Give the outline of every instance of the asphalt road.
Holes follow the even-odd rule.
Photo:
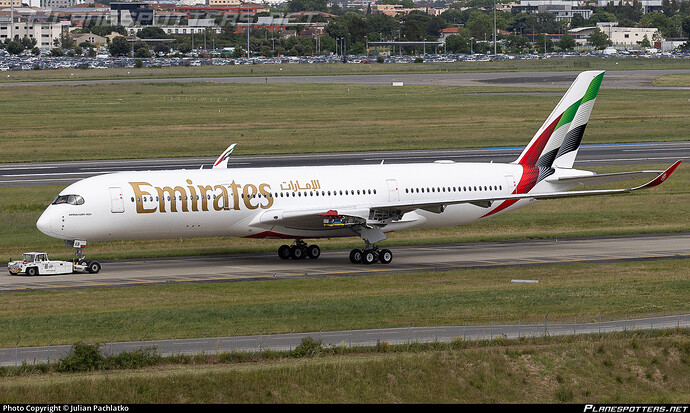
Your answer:
[[[338,165],[353,164],[406,163],[432,162],[441,159],[452,160],[458,162],[513,162],[524,148],[512,148],[459,149],[439,150],[391,151],[281,155],[231,156],[228,168]],[[42,185],[67,185],[78,180],[96,175],[114,172],[137,170],[198,169],[202,166],[210,168],[216,157],[192,157],[183,158],[45,162],[41,163],[0,163],[0,187],[9,187]],[[676,142],[674,143],[646,143],[599,145],[582,145],[574,166],[583,169],[595,165],[670,164],[677,160],[690,160],[690,142]]]
[[[512,325],[493,324],[485,325],[464,324],[464,325],[387,328],[339,331],[322,331],[244,336],[231,335],[224,337],[211,337],[197,338],[103,343],[100,349],[102,353],[114,355],[120,353],[155,348],[160,355],[165,356],[184,354],[209,354],[238,352],[285,351],[293,350],[306,338],[310,337],[315,340],[320,340],[325,347],[345,346],[350,347],[366,346],[371,347],[383,342],[393,345],[430,342],[450,342],[457,339],[470,340],[490,340],[500,337],[508,339],[518,339],[524,337],[536,337],[632,331],[656,331],[662,329],[685,328],[690,327],[690,314],[678,312],[674,315],[653,316],[618,320],[599,320],[583,322],[574,317],[571,323],[555,322],[545,317],[541,323],[520,323]],[[13,348],[0,348],[0,366],[16,366],[54,361],[69,354],[72,346],[62,345],[35,347],[22,347],[18,346]]]

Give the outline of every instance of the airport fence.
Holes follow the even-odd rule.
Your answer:
[[[457,340],[470,341],[592,334],[602,334],[616,332],[647,331],[651,333],[661,330],[690,328],[690,312],[679,310],[674,314],[666,312],[654,312],[647,314],[631,314],[626,312],[623,317],[610,317],[602,313],[596,316],[575,316],[569,320],[550,318],[548,312],[541,319],[515,320],[507,323],[496,320],[469,320],[462,324],[447,325],[441,320],[411,323],[404,326],[389,326],[383,321],[378,328],[358,329],[354,325],[347,330],[331,331],[292,332],[276,334],[239,335],[237,331],[223,337],[180,338],[174,337],[146,341],[146,336],[137,341],[116,341],[115,337],[108,343],[97,343],[103,355],[115,355],[120,353],[154,349],[161,356],[209,354],[241,352],[255,353],[265,351],[292,351],[307,338],[320,341],[324,347],[372,347],[384,342],[393,345],[440,342],[451,342]],[[18,366],[25,364],[48,363],[65,357],[72,351],[73,345],[23,346],[20,339],[12,345],[0,349],[0,366]]]

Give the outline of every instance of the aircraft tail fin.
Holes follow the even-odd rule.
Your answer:
[[[558,104],[521,154],[515,163],[549,169],[554,167],[567,168],[572,168],[579,146],[604,75],[604,71],[587,71],[579,74]]]

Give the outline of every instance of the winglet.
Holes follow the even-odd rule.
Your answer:
[[[678,160],[672,165],[660,174],[654,179],[647,183],[634,189],[641,189],[653,187],[659,185],[665,181],[675,170],[682,162],[682,160]]]
[[[214,163],[214,164],[212,168],[227,168],[228,159],[230,155],[234,149],[237,144],[235,143],[234,143],[228,147],[218,158]]]

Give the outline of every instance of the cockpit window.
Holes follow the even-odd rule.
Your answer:
[[[54,205],[61,204],[80,205],[84,204],[84,200],[82,196],[78,195],[58,195],[52,203]]]

